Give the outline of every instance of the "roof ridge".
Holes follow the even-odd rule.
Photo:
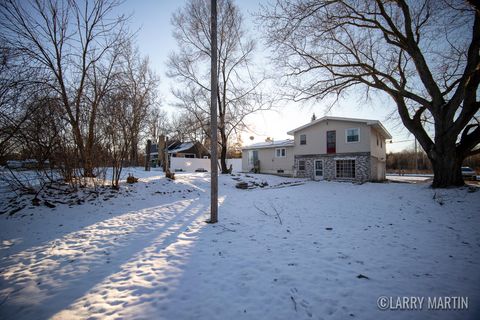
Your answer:
[[[350,122],[362,122],[367,124],[368,125],[373,125],[378,124],[385,133],[387,137],[389,136],[391,137],[390,133],[389,133],[380,121],[376,119],[371,119],[351,118],[343,117],[329,116],[325,116],[310,122],[291,130],[286,133],[293,136],[295,132],[304,129],[324,121],[332,120]]]

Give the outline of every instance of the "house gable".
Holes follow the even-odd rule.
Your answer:
[[[313,124],[299,129],[293,132],[295,144],[295,155],[327,154],[327,132],[335,131],[335,153],[370,152],[370,128],[366,123],[351,121],[342,121],[329,119],[322,121],[317,121]],[[358,135],[353,139],[347,138],[349,132],[354,132]],[[302,145],[301,140],[303,135],[306,139],[306,143]]]
[[[364,123],[370,126],[375,128],[383,135],[385,139],[392,139],[390,134],[381,123],[379,120],[361,119],[352,118],[336,117],[326,116],[319,119],[312,121],[311,122],[296,128],[287,132],[287,134],[292,135],[299,131],[307,128],[311,126],[314,126],[325,121],[353,122],[356,123]]]
[[[173,146],[169,147],[169,149],[168,153],[175,157],[183,157],[202,158],[206,156],[210,156],[208,151],[200,142],[196,141],[194,142],[189,142],[177,144]]]

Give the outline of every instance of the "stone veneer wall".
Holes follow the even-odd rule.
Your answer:
[[[337,180],[336,176],[336,159],[355,159],[355,179],[338,178],[338,180],[353,180],[362,182],[371,180],[371,166],[370,155],[369,151],[364,153],[333,154],[295,155],[295,177],[314,179],[314,160],[323,160],[324,166],[323,168],[324,172],[324,180]],[[305,160],[305,170],[300,172],[299,168],[299,160]]]

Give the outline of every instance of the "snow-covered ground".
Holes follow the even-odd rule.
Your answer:
[[[128,169],[141,178],[139,183],[124,187],[118,195],[103,194],[80,205],[59,204],[54,208],[30,206],[11,216],[0,214],[0,319],[7,319],[257,319],[480,319],[480,192],[473,188],[433,190],[426,184],[367,183],[362,185],[336,182],[317,182],[263,175],[222,175],[219,180],[219,224],[207,224],[209,200],[209,174],[177,174],[177,180],[169,181],[158,171],[146,172]],[[449,297],[454,296],[469,297],[469,310],[451,311],[413,310],[378,310],[377,299],[381,296]],[[249,181],[254,188],[243,190],[234,188],[237,181]]]
[[[386,177],[387,180],[394,182],[416,183],[424,183],[431,182],[433,179],[433,175],[405,175],[391,174],[387,174]]]

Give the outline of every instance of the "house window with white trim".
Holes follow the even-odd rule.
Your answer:
[[[355,161],[356,160],[352,159],[344,160],[336,160],[336,177],[339,178],[355,178]]]
[[[359,128],[349,128],[351,129],[346,129],[346,142],[349,143],[359,142],[360,140],[360,132]]]
[[[276,148],[275,155],[277,158],[281,158],[286,157],[286,149],[284,148]]]
[[[306,145],[307,143],[306,134],[302,134],[301,136],[300,134],[300,145]]]
[[[298,163],[298,170],[301,171],[305,171],[305,160],[299,160]]]

